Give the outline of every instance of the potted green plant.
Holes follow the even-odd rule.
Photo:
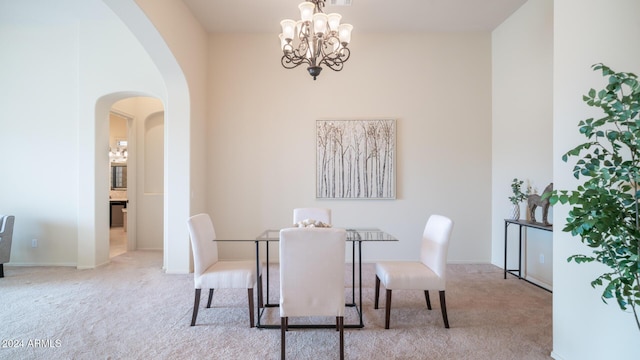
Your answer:
[[[509,200],[513,205],[512,219],[517,221],[520,217],[520,203],[527,199],[527,194],[522,192],[522,186],[525,181],[514,178],[511,183],[511,187],[513,195],[508,197]]]
[[[622,310],[632,310],[639,330],[640,286],[639,244],[640,234],[639,204],[640,158],[640,84],[636,75],[632,73],[616,72],[602,64],[595,64],[592,70],[600,71],[607,80],[606,87],[598,91],[591,89],[583,98],[587,105],[603,109],[604,116],[598,119],[590,118],[579,122],[579,130],[588,140],[569,151],[561,158],[566,162],[571,157],[578,158],[573,170],[574,177],[585,181],[574,190],[555,190],[549,199],[551,204],[561,203],[572,205],[563,231],[571,233],[592,249],[592,253],[572,255],[568,260],[579,263],[599,262],[609,267],[608,271],[591,281],[591,287],[604,287],[601,298],[605,303],[613,298]]]

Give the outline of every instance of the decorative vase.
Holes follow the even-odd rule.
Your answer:
[[[520,208],[519,204],[513,204],[513,207],[511,215],[511,219],[514,220],[519,220],[520,218]]]

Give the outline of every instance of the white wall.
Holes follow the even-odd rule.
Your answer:
[[[566,0],[554,2],[554,183],[558,189],[575,189],[578,183],[572,176],[573,162],[563,163],[560,156],[586,139],[578,131],[577,125],[580,120],[602,115],[582,102],[582,95],[588,92],[590,88],[600,88],[606,85],[601,75],[591,70],[591,64],[603,62],[617,71],[640,73],[640,49],[637,45],[640,41],[640,23],[637,18],[640,13],[640,2],[633,0]],[[554,222],[559,225],[554,230],[554,279],[553,358],[566,360],[582,359],[634,359],[640,357],[639,334],[632,314],[621,311],[613,300],[606,306],[600,299],[602,288],[593,289],[589,283],[606,270],[596,264],[583,264],[567,263],[566,258],[573,254],[589,253],[590,249],[580,243],[579,239],[561,231],[569,210],[569,206],[555,206]]]
[[[209,71],[210,79],[208,150],[209,207],[219,239],[253,239],[264,229],[291,226],[293,207],[320,206],[333,208],[333,225],[347,227],[378,227],[396,236],[400,241],[396,243],[365,244],[364,261],[380,259],[417,259],[420,239],[428,216],[437,213],[449,216],[455,221],[449,256],[451,263],[486,263],[490,262],[491,140],[491,41],[489,33],[449,34],[359,34],[352,41],[352,54],[343,71],[337,73],[325,68],[315,82],[303,66],[288,71],[279,64],[281,54],[276,34],[234,35],[212,35],[210,41]],[[397,120],[397,200],[316,200],[315,195],[315,121],[319,119],[370,119],[392,118]],[[221,246],[221,256],[229,258],[252,258],[254,249],[252,242],[241,245]]]
[[[523,186],[532,185],[540,195],[553,178],[552,154],[553,146],[552,136],[553,114],[553,0],[530,0],[492,32],[493,105],[492,162],[492,264],[504,267],[504,219],[508,217],[512,206],[507,197],[512,196],[511,183],[514,178],[526,181]],[[528,228],[524,233],[523,266],[528,279],[547,288],[552,286],[553,266],[552,233]],[[518,226],[509,224],[508,269],[518,268]],[[521,204],[521,219],[527,219],[526,201]],[[542,221],[542,210],[537,209],[536,221]],[[552,221],[552,207],[547,220]],[[542,255],[544,263],[539,260]]]
[[[167,100],[165,85],[161,76],[149,55],[132,34],[103,2],[94,0],[89,2],[78,2],[75,6],[80,9],[78,34],[79,48],[78,77],[79,81],[78,98],[78,110],[80,119],[93,119],[93,122],[85,121],[79,123],[78,131],[79,143],[79,164],[78,253],[78,268],[91,268],[109,262],[108,224],[104,204],[108,197],[108,169],[104,165],[105,134],[108,130],[103,119],[110,109],[114,102],[130,94],[143,94]],[[95,21],[90,14],[103,17],[105,21]]]
[[[40,0],[20,2],[0,0],[0,23],[2,27],[3,63],[16,66],[2,66],[3,89],[11,94],[3,97],[2,118],[16,121],[5,128],[23,131],[11,132],[13,139],[2,144],[28,144],[25,139],[42,137],[39,150],[32,145],[6,165],[33,164],[31,171],[22,172],[25,177],[4,177],[1,184],[13,191],[2,202],[1,212],[15,214],[17,219],[15,239],[17,244],[13,259],[17,263],[75,265],[83,269],[108,262],[108,204],[107,173],[100,164],[108,146],[108,111],[113,103],[125,97],[147,95],[160,98],[166,107],[166,153],[164,171],[165,200],[172,204],[164,210],[164,226],[165,270],[172,273],[185,273],[190,270],[189,239],[184,221],[192,211],[202,211],[206,190],[203,172],[204,153],[198,151],[192,159],[190,145],[201,148],[204,142],[206,74],[206,33],[181,1],[161,2],[140,1],[147,15],[155,20],[153,25],[133,0],[60,0],[55,2]],[[58,156],[50,150],[61,146],[72,149],[64,153],[67,170],[72,176],[72,182],[43,178],[53,172]],[[43,239],[36,250],[28,248],[32,238]]]
[[[163,113],[155,113],[144,119],[144,137],[143,150],[140,155],[144,157],[144,165],[142,168],[142,176],[139,183],[140,187],[139,198],[142,198],[141,207],[141,213],[148,214],[145,224],[148,230],[145,232],[145,236],[139,236],[137,244],[138,249],[163,249],[163,234],[161,224],[163,224],[164,194],[164,183],[163,179],[164,169],[164,143],[163,139],[165,130]]]
[[[205,147],[207,106],[206,100],[207,84],[207,34],[182,1],[171,1],[139,0],[135,1],[144,11],[146,18],[130,16],[132,12],[117,0],[103,0],[110,3],[130,29],[136,34],[159,68],[166,82],[169,101],[166,105],[165,120],[165,193],[164,230],[165,268],[168,273],[187,273],[191,268],[189,236],[185,220],[192,214],[205,211],[206,192],[209,185],[205,176],[205,154],[201,149]]]
[[[78,199],[77,189],[77,134],[66,130],[75,127],[78,121],[76,92],[78,85],[75,72],[78,52],[75,25],[66,21],[50,22],[46,27],[47,31],[41,31],[45,25],[36,26],[40,18],[31,14],[8,8],[6,0],[0,4],[0,46],[3,50],[0,56],[0,80],[2,92],[0,99],[0,152],[4,154],[2,164],[4,170],[0,180],[0,213],[16,215],[16,219],[13,239],[11,262],[29,264],[75,265],[77,242],[75,231],[76,203]],[[31,239],[38,239],[38,248],[31,248]],[[64,163],[64,176],[56,176]]]
[[[127,118],[120,115],[116,113],[111,113],[109,116],[110,123],[109,142],[109,148],[115,150],[118,146],[116,142],[123,139],[127,141],[128,135],[127,122]]]
[[[1,144],[3,153],[11,154],[4,163],[7,168],[15,170],[0,177],[2,196],[0,212],[17,215],[11,264],[74,265],[80,268],[93,267],[108,261],[108,107],[97,111],[98,98],[124,91],[152,94],[160,97],[165,89],[155,67],[136,39],[101,1],[62,0],[54,2],[42,0],[19,2],[1,0],[0,5],[0,44],[3,48],[0,71],[3,94],[0,98]],[[38,248],[30,248],[32,238],[40,239]],[[98,112],[102,118],[95,119]]]

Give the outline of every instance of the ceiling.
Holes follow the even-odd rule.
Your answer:
[[[336,12],[342,14],[342,23],[351,23],[354,27],[354,36],[359,32],[401,32],[424,31],[460,32],[475,31],[492,31],[528,0],[351,0],[352,6],[331,6],[331,0],[327,0],[324,13]],[[240,33],[280,33],[280,21],[286,18],[298,20],[300,16],[297,6],[303,0],[183,0],[206,30],[211,33],[229,32]]]

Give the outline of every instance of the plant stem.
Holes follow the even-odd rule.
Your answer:
[[[635,318],[637,327],[638,327],[638,330],[640,330],[640,319],[637,312],[636,308],[635,303],[631,302],[631,308]],[[640,284],[640,280],[639,282],[637,275],[636,278],[636,282],[639,286]],[[629,295],[630,300],[633,300],[631,295],[630,297]]]

